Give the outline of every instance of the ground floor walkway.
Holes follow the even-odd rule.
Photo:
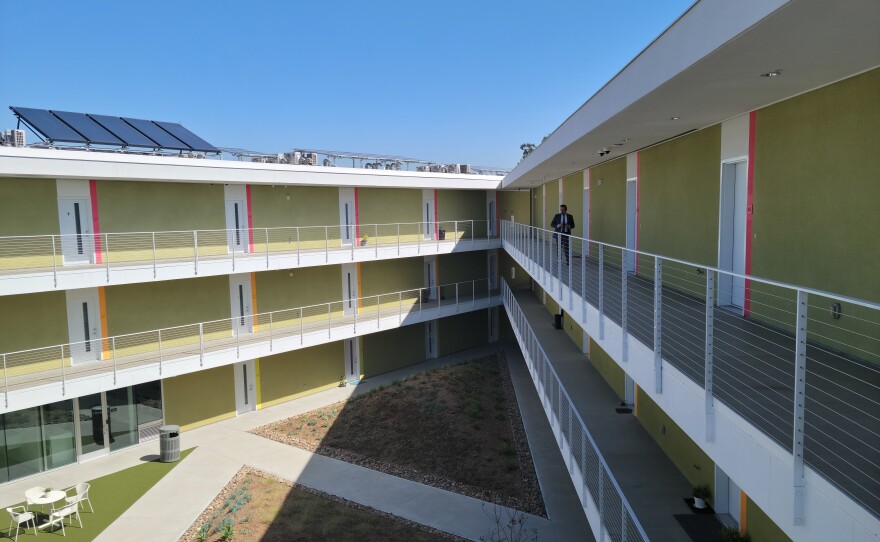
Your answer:
[[[298,483],[472,540],[488,536],[494,523],[484,512],[482,501],[318,455],[247,433],[251,429],[318,408],[436,366],[459,362],[501,350],[506,350],[549,519],[527,515],[527,526],[538,529],[539,540],[589,540],[589,529],[521,355],[514,345],[495,344],[423,363],[367,380],[357,385],[334,389],[182,433],[182,448],[198,448],[142,497],[97,539],[105,541],[126,540],[177,540],[241,467],[246,465]],[[18,502],[26,488],[36,485],[66,487],[80,481],[96,478],[155,458],[159,443],[154,442],[131,448],[101,459],[75,465],[0,487],[0,502]]]

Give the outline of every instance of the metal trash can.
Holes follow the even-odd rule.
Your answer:
[[[563,325],[563,314],[561,313],[559,314],[554,314],[554,328],[557,329],[562,329]]]
[[[446,230],[442,228],[441,227],[438,231],[438,239],[441,240],[445,240],[446,236]]]
[[[180,436],[179,438],[180,429],[180,425],[164,425],[159,428],[160,458],[160,462],[177,462],[180,458]]]

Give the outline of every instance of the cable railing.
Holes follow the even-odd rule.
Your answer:
[[[595,442],[584,421],[575,407],[562,381],[557,374],[515,297],[506,282],[502,282],[501,294],[515,335],[564,458],[569,466],[569,472],[575,486],[583,489],[579,492],[582,506],[587,510],[590,500],[599,520],[598,531],[603,534],[596,538],[620,542],[649,541],[646,534]]]
[[[880,516],[880,367],[880,304],[752,276],[700,264],[571,236],[565,240],[554,232],[503,220],[502,229],[503,244],[521,266],[561,303],[561,308],[598,329],[598,339],[604,340],[605,325],[611,323],[623,330],[619,353],[625,363],[635,339],[654,353],[654,391],[662,393],[662,361],[670,364],[705,390],[706,438],[714,439],[714,402],[719,400],[792,454],[794,461],[796,502],[802,494],[804,464],[809,466],[876,516]]]
[[[120,371],[154,364],[157,372],[153,377],[161,378],[166,364],[188,358],[198,359],[200,368],[204,366],[206,355],[227,352],[234,360],[241,356],[241,348],[256,345],[267,345],[270,353],[278,353],[306,346],[307,338],[326,334],[325,343],[334,340],[334,330],[347,330],[355,334],[405,325],[407,317],[447,308],[454,312],[469,311],[500,300],[496,279],[484,278],[423,288],[412,289],[313,305],[203,322],[0,354],[2,360],[4,397],[8,408],[10,391],[41,385],[61,383],[63,392],[71,379],[112,374],[114,383]]]
[[[303,258],[323,255],[327,262],[331,253],[350,253],[352,261],[359,254],[372,252],[376,257],[400,254],[400,249],[416,247],[417,252],[439,249],[441,245],[468,243],[498,238],[496,225],[485,220],[457,220],[431,222],[223,229],[207,230],[72,234],[0,237],[0,274],[45,272],[52,273],[57,286],[57,274],[63,270],[105,269],[108,281],[113,268],[134,266],[152,267],[155,279],[158,267],[167,264],[191,265],[195,274],[199,274],[199,265],[216,260],[229,260],[232,272],[243,260],[256,261],[266,268],[271,268],[273,258],[286,257],[285,263],[300,264]]]

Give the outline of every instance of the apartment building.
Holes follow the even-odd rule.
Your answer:
[[[532,288],[552,314],[563,314],[563,328],[589,359],[692,485],[709,485],[714,508],[754,540],[876,540],[880,533],[880,424],[876,415],[880,397],[880,292],[875,276],[878,265],[880,134],[880,37],[875,28],[880,16],[876,2],[698,2],[558,128],[502,182],[502,187],[530,189],[531,222],[503,225],[504,246],[532,279]],[[566,249],[548,229],[563,203],[578,224]],[[597,538],[621,516],[604,517],[585,489],[585,505]],[[571,453],[571,440],[560,435],[564,455]],[[585,468],[578,457],[571,457],[572,472]],[[577,473],[575,487],[589,481]],[[522,328],[519,341],[529,347]]]
[[[528,194],[498,192],[500,176],[336,167],[193,158],[175,153],[107,152],[48,143],[34,147],[0,146],[0,311],[6,315],[0,337],[3,371],[0,483],[113,452],[156,437],[161,423],[179,424],[184,431],[324,389],[347,384],[417,362],[497,340],[499,324],[499,262],[508,258],[500,253],[499,218],[527,221]]]

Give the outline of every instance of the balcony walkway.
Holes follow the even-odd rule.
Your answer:
[[[820,334],[811,332],[805,348],[806,366],[804,462],[878,518],[880,514],[880,418],[876,415],[880,400],[880,366],[817,343],[814,338],[830,342]],[[794,429],[794,397],[796,347],[794,332],[796,300],[754,280],[751,285],[753,317],[742,317],[742,311],[714,304],[713,396],[791,453]],[[705,270],[663,263],[661,302],[661,349],[663,359],[703,388],[705,382],[706,282]],[[558,274],[566,285],[562,309],[579,315],[582,309],[581,295],[586,290],[585,301],[596,310],[600,305],[600,267],[598,247],[591,243],[588,256],[582,260],[580,239],[572,238],[571,266],[557,258],[556,243],[551,241],[520,245],[534,255],[546,251],[540,263],[524,256],[520,262],[530,274],[539,279],[545,275],[551,278],[549,292],[558,297]],[[626,273],[627,332],[651,350],[654,342],[654,257],[639,254],[638,274]],[[622,326],[622,251],[606,246],[602,264],[602,302],[606,321]],[[832,327],[815,315],[829,313],[824,299],[810,302],[809,324],[824,332]],[[569,275],[573,286],[573,304],[568,303]],[[840,328],[836,330],[851,340],[856,333]],[[868,350],[861,350],[868,360],[880,355]],[[877,336],[864,335],[861,341],[879,341]],[[839,341],[835,342],[858,352],[858,347]]]
[[[691,485],[632,414],[618,414],[615,410],[619,402],[617,395],[583,354],[564,332],[552,328],[552,316],[530,290],[518,290],[514,295],[552,366],[562,380],[575,408],[582,418],[650,540],[691,542],[690,538],[672,515],[692,513],[683,499],[691,495]]]

